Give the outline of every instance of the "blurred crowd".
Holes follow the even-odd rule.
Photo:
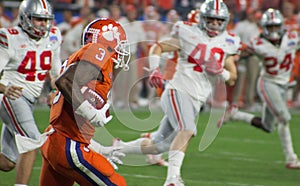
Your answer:
[[[98,17],[108,17],[118,21],[125,26],[131,45],[131,52],[133,56],[131,60],[130,73],[120,73],[119,78],[114,87],[116,89],[112,98],[116,107],[125,109],[127,104],[134,109],[148,104],[148,101],[155,97],[156,91],[150,88],[147,84],[147,58],[148,50],[152,44],[161,39],[169,34],[173,23],[179,20],[188,20],[188,16],[192,10],[199,8],[203,0],[112,0],[50,0],[54,8],[55,16],[55,25],[61,30],[63,37],[63,41],[61,55],[62,60],[66,59],[69,55],[80,48],[81,42],[81,34],[84,27],[92,20]],[[268,8],[274,8],[280,10],[284,16],[286,30],[296,30],[300,32],[300,0],[223,0],[228,6],[231,13],[231,18],[227,29],[240,37],[243,43],[248,44],[252,38],[260,34],[261,30],[259,23],[262,12]],[[238,81],[234,87],[227,87],[228,92],[227,96],[221,95],[215,95],[220,99],[224,99],[224,104],[229,102],[237,104],[239,107],[251,111],[258,111],[259,107],[259,99],[256,92],[256,81],[260,71],[260,62],[258,58],[250,54],[244,54],[236,59],[236,63],[238,68]],[[294,65],[293,76],[291,77],[289,95],[287,99],[288,103],[291,108],[300,108],[300,53],[298,52]],[[13,0],[0,2],[0,27],[9,27],[17,24],[18,16],[18,1]],[[165,59],[173,58],[172,54],[166,54]],[[40,102],[43,103],[45,98],[42,96]],[[49,90],[45,89],[45,95]]]

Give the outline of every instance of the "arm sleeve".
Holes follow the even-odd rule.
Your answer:
[[[8,37],[5,31],[0,29],[0,54],[1,58],[0,63],[0,72],[2,71],[7,64],[9,60],[10,56],[9,57],[8,44]]]
[[[0,46],[0,54],[1,58],[0,63],[0,72],[4,69],[8,62],[10,57],[9,56],[9,55],[6,49],[5,49]]]

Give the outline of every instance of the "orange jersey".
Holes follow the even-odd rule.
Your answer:
[[[74,109],[72,105],[66,101],[61,93],[59,92],[51,108],[50,113],[50,123],[56,131],[60,133],[64,136],[72,139],[79,142],[84,143],[88,143],[93,136],[96,129],[84,118],[74,113]],[[102,73],[103,77],[103,81],[101,82],[95,80],[91,81],[88,85],[91,89],[95,90],[101,97],[107,100],[107,96],[110,90],[112,83],[113,62],[110,57],[115,53],[107,50],[103,45],[94,43],[92,44],[88,44],[84,46],[79,50],[69,57],[67,61],[66,67],[74,63],[77,63],[82,60],[91,63],[95,65],[95,68],[99,68],[99,73]],[[80,68],[80,63],[78,67]]]

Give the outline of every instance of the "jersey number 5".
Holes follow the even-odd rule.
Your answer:
[[[18,68],[18,72],[23,73],[21,74],[26,74],[26,80],[29,81],[36,81],[36,77],[39,81],[43,81],[45,79],[47,71],[51,69],[51,64],[52,58],[51,51],[44,51],[39,55],[41,56],[37,56],[35,51],[28,51],[26,55]],[[40,72],[38,73],[37,74],[37,69]],[[37,58],[37,57],[39,57],[38,61]]]

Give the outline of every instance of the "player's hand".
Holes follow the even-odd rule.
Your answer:
[[[123,164],[123,162],[119,159],[126,156],[125,155],[125,154],[119,151],[123,148],[122,147],[110,146],[102,146],[99,153],[100,153],[106,157],[108,159],[115,163],[119,164]]]
[[[9,85],[5,87],[4,95],[8,98],[12,100],[15,100],[21,97],[22,95],[22,91],[23,87],[11,85]]]
[[[159,68],[157,68],[155,69],[150,72],[149,81],[149,83],[151,87],[159,88],[163,88],[164,85],[163,81],[163,77],[161,73]]]
[[[109,103],[106,103],[102,108],[97,110],[94,116],[95,117],[93,117],[89,120],[91,124],[95,126],[96,127],[102,127],[106,124],[112,119],[112,115],[107,116],[106,114],[108,109],[109,109],[110,105]]]
[[[205,66],[205,70],[207,74],[212,76],[217,75],[222,73],[224,69],[223,70],[223,66],[214,59],[213,59],[209,61],[204,64]]]

